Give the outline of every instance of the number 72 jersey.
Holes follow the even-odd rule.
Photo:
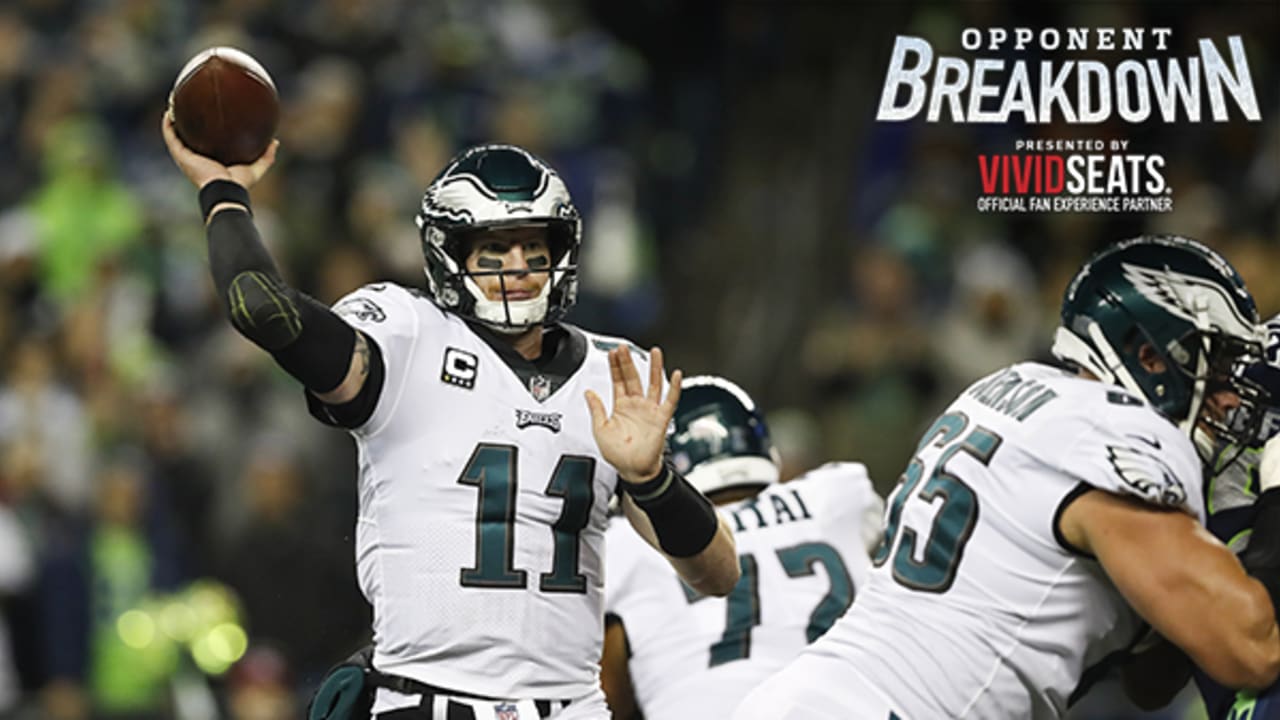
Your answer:
[[[727,598],[699,596],[682,583],[671,567],[642,541],[623,518],[615,518],[608,532],[609,554],[606,585],[606,611],[611,620],[623,623],[630,651],[628,664],[637,703],[648,718],[725,718],[746,693],[828,629],[853,601],[870,571],[868,548],[878,539],[883,506],[861,463],[829,463],[787,483],[770,485],[754,497],[717,508],[734,532],[742,577]]]
[[[1130,646],[1144,627],[1095,560],[1071,547],[1056,528],[1061,511],[1080,494],[1094,488],[1132,497],[1156,506],[1179,509],[1203,521],[1200,465],[1190,440],[1143,401],[1117,387],[1074,376],[1045,365],[1024,363],[996,372],[967,389],[925,433],[887,505],[885,534],[874,553],[870,583],[848,614],[807,652],[806,666],[831,668],[831,677],[813,680],[818,683],[853,682],[877,690],[903,718],[962,717],[1056,718],[1065,712],[1090,668],[1112,652]]]

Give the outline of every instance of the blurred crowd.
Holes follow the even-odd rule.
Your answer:
[[[308,418],[298,385],[228,327],[211,288],[195,194],[165,155],[157,127],[176,71],[204,46],[227,44],[253,53],[272,73],[283,100],[280,161],[252,195],[259,226],[287,279],[326,303],[376,278],[417,286],[424,281],[413,215],[422,191],[456,149],[482,140],[514,142],[544,156],[563,174],[585,217],[582,297],[571,319],[587,328],[663,345],[676,367],[731,376],[764,403],[791,475],[831,458],[864,460],[882,493],[892,486],[921,428],[962,385],[1008,361],[1045,355],[1063,285],[1085,255],[1106,242],[1142,232],[1173,231],[1207,240],[1237,264],[1267,315],[1280,309],[1280,164],[1280,9],[1273,5],[1167,7],[1158,4],[982,5],[564,0],[220,0],[9,0],[0,11],[0,352],[0,718],[293,718],[324,669],[367,641],[368,608],[355,587],[352,550],[355,462],[352,444]],[[894,34],[924,35],[941,52],[957,52],[963,26],[1172,26],[1176,48],[1191,48],[1199,36],[1244,35],[1264,122],[1193,126],[876,124],[872,120]],[[1019,137],[1124,137],[1137,152],[1165,154],[1175,206],[1165,215],[979,215],[976,154],[1010,152]]]

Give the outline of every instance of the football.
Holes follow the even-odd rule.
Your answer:
[[[226,46],[208,48],[194,56],[179,73],[169,97],[169,108],[177,135],[191,150],[229,165],[250,163],[261,155],[275,136],[280,112],[279,98],[274,83],[264,67],[250,55],[240,50]]]

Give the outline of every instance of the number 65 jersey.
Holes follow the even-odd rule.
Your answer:
[[[1056,528],[1061,511],[1080,494],[1096,488],[1187,513],[1204,522],[1200,463],[1189,438],[1139,398],[1118,387],[1072,375],[1045,365],[1025,362],[996,372],[965,390],[923,436],[887,507],[885,535],[874,553],[871,581],[848,613],[793,664],[748,698],[735,718],[769,717],[747,711],[753,700],[775,697],[785,707],[821,707],[813,712],[779,713],[771,717],[887,718],[889,710],[905,720],[941,718],[1057,718],[1064,713],[1091,667],[1111,653],[1132,646],[1146,628],[1095,560],[1070,546]]]
[[[617,473],[598,452],[584,395],[591,388],[609,405],[612,393],[607,351],[621,342],[564,326],[548,327],[545,347],[555,347],[536,363],[523,360],[505,341],[440,310],[426,298],[390,283],[361,287],[337,303],[334,311],[378,344],[384,360],[386,379],[371,418],[351,431],[357,444],[359,469],[356,563],[360,588],[373,607],[377,669],[449,689],[490,697],[577,698],[596,689],[603,634],[603,555],[608,503],[615,490]],[[638,371],[647,380],[648,355],[636,351]]]

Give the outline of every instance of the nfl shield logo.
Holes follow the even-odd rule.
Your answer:
[[[517,708],[514,704],[506,703],[500,703],[495,706],[495,720],[519,720],[519,712]]]
[[[545,377],[541,375],[536,375],[529,379],[529,389],[533,397],[540,402],[546,399],[549,395],[551,391],[551,382]]]

